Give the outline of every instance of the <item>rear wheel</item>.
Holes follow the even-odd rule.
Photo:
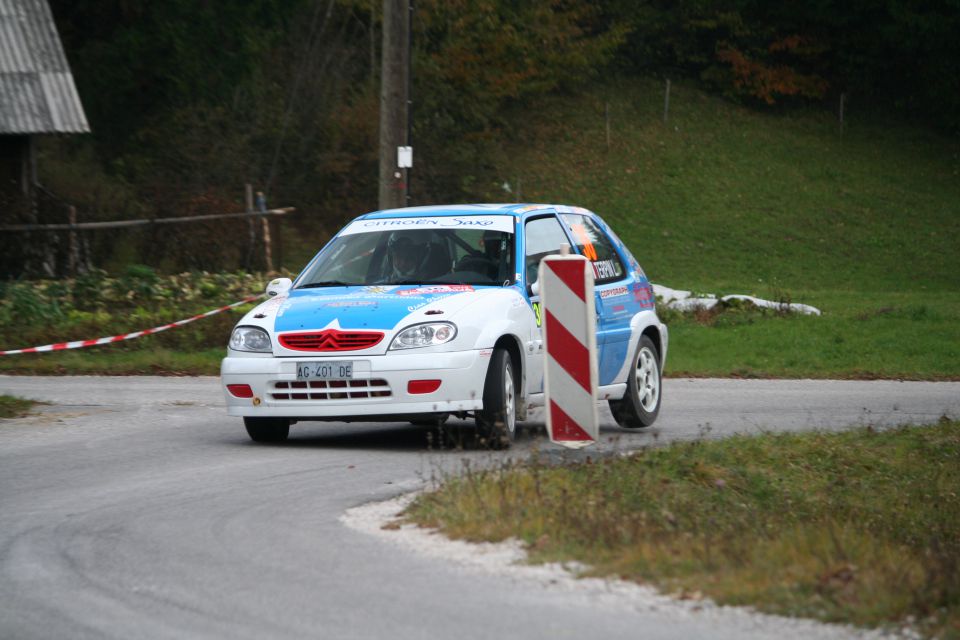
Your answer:
[[[488,447],[495,449],[508,448],[516,436],[516,389],[514,381],[514,370],[509,353],[505,349],[499,348],[494,350],[486,377],[483,395],[483,409],[476,412],[476,422],[478,434]]]
[[[266,418],[244,417],[244,423],[247,431],[251,439],[256,442],[282,442],[286,440],[289,434],[290,421],[286,418]]]
[[[661,376],[659,354],[654,342],[644,334],[640,339],[634,358],[626,392],[622,400],[609,400],[611,412],[619,425],[626,428],[640,428],[652,425],[658,416],[661,400]]]

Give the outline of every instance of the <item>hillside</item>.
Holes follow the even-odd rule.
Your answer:
[[[842,137],[837,120],[826,113],[764,114],[676,83],[672,85],[669,124],[663,124],[663,85],[656,80],[630,81],[595,89],[588,97],[547,99],[525,113],[512,137],[516,142],[504,148],[503,177],[514,185],[520,180],[521,200],[577,203],[597,211],[612,221],[655,279],[676,287],[710,290],[784,288],[794,291],[831,290],[880,292],[921,287],[938,291],[960,291],[960,278],[954,257],[960,252],[960,143],[947,141],[928,131],[858,117],[851,107]],[[606,145],[604,105],[610,103],[610,147]]]

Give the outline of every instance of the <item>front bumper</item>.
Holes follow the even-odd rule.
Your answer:
[[[484,383],[492,350],[470,350],[456,352],[423,354],[391,353],[387,355],[354,357],[342,354],[321,357],[308,355],[292,358],[228,356],[221,363],[221,381],[229,415],[249,417],[284,417],[296,419],[334,419],[338,417],[412,415],[442,412],[471,411],[481,409]],[[349,360],[353,362],[354,377],[347,385],[334,387],[332,383],[298,382],[296,376],[297,362],[324,360],[339,361]],[[434,393],[408,394],[408,383],[413,380],[440,380],[440,385]],[[248,384],[253,392],[253,398],[239,398],[228,392],[227,385]]]

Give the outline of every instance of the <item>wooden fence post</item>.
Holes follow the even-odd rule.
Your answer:
[[[840,134],[842,137],[844,130],[844,121],[845,99],[845,93],[841,93],[840,97],[839,116]]]
[[[665,90],[664,111],[663,120],[665,124],[668,122],[669,112],[670,93],[671,87],[671,83],[670,78],[666,79]]]
[[[251,215],[248,219],[248,248],[245,263],[246,270],[251,271],[253,253],[256,241],[256,232],[253,218]],[[251,183],[245,184],[245,211],[249,214],[253,214],[253,191]]]
[[[71,276],[76,276],[78,271],[79,259],[79,251],[77,234],[76,230],[70,229],[68,237],[68,271]],[[75,225],[77,221],[77,213],[75,205],[68,205],[68,221],[70,225]]]
[[[281,216],[277,221],[276,225],[277,227],[277,266],[282,269],[284,259],[283,244],[283,217]]]
[[[261,215],[260,219],[264,245],[264,262],[266,271],[269,273],[273,271],[272,244],[270,222],[266,205],[266,199],[263,191],[257,191],[256,198],[256,209]]]
[[[609,102],[605,102],[605,122],[606,144],[607,150],[611,149],[610,148],[610,107]]]

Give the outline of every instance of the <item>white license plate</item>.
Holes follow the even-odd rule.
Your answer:
[[[353,361],[330,361],[328,362],[297,362],[296,372],[297,380],[334,380],[349,379],[353,378]]]

